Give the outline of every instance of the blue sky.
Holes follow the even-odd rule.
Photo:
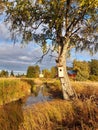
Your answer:
[[[12,41],[10,39],[10,34],[7,28],[1,20],[0,21],[0,70],[8,70],[10,72],[12,69],[14,72],[15,73],[26,73],[27,68],[31,65],[36,65],[36,63],[42,55],[41,48],[34,43],[31,43],[27,45],[24,45],[24,46],[19,43],[17,43],[14,45]],[[92,59],[98,59],[98,53],[92,56],[86,51],[80,52],[75,53],[74,48],[71,53],[71,57],[67,59],[67,63],[68,65],[72,65],[72,61],[75,59],[80,60],[84,60],[88,61]],[[47,68],[51,68],[51,67],[56,65],[55,63],[55,59],[53,56],[52,58],[48,55],[43,59],[42,63],[38,64],[39,65],[41,69]]]
[[[7,28],[4,24],[4,23],[1,22],[0,25],[0,70],[8,70],[10,72],[12,69],[14,72],[15,73],[26,73],[26,71],[28,67],[28,66],[33,65],[37,65],[37,64],[39,65],[41,69],[47,68],[51,68],[50,67],[55,65],[54,57],[52,58],[49,56],[45,56],[45,57],[41,63],[37,63],[37,62],[40,58],[42,55],[41,49],[40,46],[39,46],[34,43],[33,42],[28,44],[29,45],[23,45],[20,43],[13,44],[13,43],[10,39],[10,34]]]

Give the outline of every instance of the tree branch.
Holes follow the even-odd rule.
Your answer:
[[[78,28],[73,32],[71,34],[69,37],[70,37],[80,30],[80,27]]]
[[[45,56],[49,53],[50,49],[49,47],[47,51],[46,52],[46,53],[43,54],[36,63],[40,62],[41,63],[44,57]]]
[[[68,22],[68,13],[71,1],[72,0],[67,0],[66,11],[65,17],[66,19],[66,28],[67,30]]]
[[[84,17],[86,10],[86,8],[81,15],[78,15],[80,16],[76,19],[75,17],[68,27],[66,31],[65,37],[66,35],[67,37],[68,31],[69,33],[70,27],[71,29],[72,27],[71,32],[75,26],[76,26],[79,21],[82,21],[80,20]]]

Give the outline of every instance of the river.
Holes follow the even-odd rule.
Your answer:
[[[38,92],[37,96],[34,96],[34,94],[32,94],[16,101],[11,102],[2,106],[0,106],[0,130],[18,130],[21,123],[23,122],[24,118],[23,113],[24,109],[30,108],[33,105],[37,103],[42,102],[51,101],[53,98],[49,96],[44,96],[43,92],[44,88],[44,86],[43,84],[40,88],[40,90]]]
[[[32,106],[32,105],[40,102],[51,101],[53,98],[50,96],[45,96],[43,93],[44,89],[44,85],[43,84],[40,88],[40,89],[37,96],[34,96],[34,94],[32,94],[24,99],[26,100],[22,102],[25,102],[23,104],[23,108],[26,108]]]

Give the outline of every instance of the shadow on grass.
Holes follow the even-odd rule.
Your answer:
[[[18,130],[20,125],[23,121],[23,114],[21,104],[21,102],[19,101],[15,102],[12,102],[1,107],[0,110],[0,130]]]
[[[27,83],[31,86],[31,93],[32,93],[36,96],[37,96],[39,91],[39,87],[37,87],[37,86],[33,80],[31,79],[20,79],[23,81]]]
[[[44,86],[45,91],[49,96],[50,94],[52,98],[53,97],[55,99],[63,99],[62,91],[60,86],[58,84],[54,83],[49,83],[45,82],[44,84],[45,88]]]

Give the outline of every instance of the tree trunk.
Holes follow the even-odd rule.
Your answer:
[[[75,93],[72,87],[67,73],[66,66],[63,65],[62,67],[64,71],[64,77],[60,77],[61,84],[62,86],[63,98],[67,100],[69,100],[75,97]]]
[[[66,100],[70,100],[75,97],[75,93],[71,85],[71,83],[68,76],[66,62],[67,54],[68,44],[67,44],[63,46],[63,48],[62,50],[60,46],[60,54],[58,60],[58,66],[57,64],[58,68],[58,71],[60,66],[61,68],[62,66],[62,68],[64,75],[65,76],[59,77],[61,82],[62,90],[63,94],[63,98]],[[60,73],[59,71],[57,72]]]

